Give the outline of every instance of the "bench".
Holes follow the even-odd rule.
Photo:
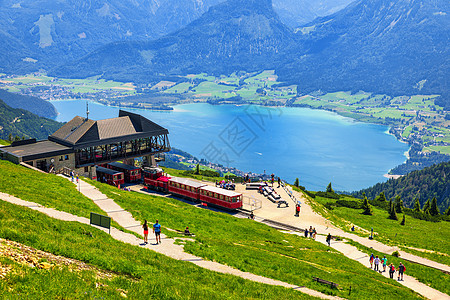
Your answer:
[[[313,281],[316,281],[323,284],[327,284],[331,286],[333,288],[337,288],[339,284],[335,283],[325,280],[321,279],[317,277],[313,277]]]

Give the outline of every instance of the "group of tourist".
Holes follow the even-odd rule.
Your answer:
[[[157,219],[156,222],[152,227],[153,228],[153,232],[155,235],[156,240],[156,244],[161,243],[161,236],[160,238],[161,230],[161,225]],[[144,220],[144,224],[142,225],[144,233],[144,244],[148,244],[148,239],[149,227],[147,221],[148,220]]]
[[[79,175],[73,171],[70,172],[71,181],[74,182],[74,179],[76,179],[76,183],[80,182],[79,181]]]
[[[235,190],[235,186],[234,181],[230,180],[227,181],[223,180],[221,181],[217,181],[215,182],[216,188],[218,185],[218,187],[229,190]]]
[[[391,263],[392,264],[387,265],[387,260],[386,256],[380,259],[377,254],[376,256],[372,253],[369,258],[370,267],[379,272],[386,272],[386,268],[388,267],[389,274],[391,279],[393,279],[394,273],[395,275],[396,270],[395,266]],[[403,281],[403,275],[406,270],[405,266],[400,262],[397,270],[398,272],[398,281]],[[383,271],[379,270],[379,266],[381,263],[383,267]]]
[[[304,232],[305,238],[306,236],[307,238],[309,233],[309,237],[314,239],[316,238],[317,231],[316,230],[316,229],[311,226],[310,225],[310,229],[306,228]]]

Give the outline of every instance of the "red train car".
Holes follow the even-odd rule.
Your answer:
[[[124,173],[110,169],[98,166],[96,167],[97,177],[99,181],[107,183],[111,185],[114,185],[118,187],[122,184],[124,184]]]
[[[118,162],[112,162],[107,164],[107,168],[118,171],[124,173],[124,179],[126,183],[138,181],[141,179],[141,169],[138,167],[133,166]]]
[[[200,188],[206,185],[205,184],[200,182],[184,178],[181,178],[173,177],[169,179],[168,184],[168,191],[171,193],[175,194],[194,200],[199,200],[200,193],[199,192],[199,188]]]
[[[171,193],[171,194],[183,197],[195,201],[199,201],[232,210],[237,209],[242,207],[242,194],[216,187],[210,186],[201,182],[185,178],[169,177],[165,175],[162,169],[158,168],[145,168],[142,172],[144,179],[144,184],[147,189],[152,189]]]
[[[199,200],[203,202],[209,203],[214,205],[226,208],[231,210],[240,208],[243,206],[242,199],[242,194],[216,187],[206,185],[199,188]]]
[[[163,169],[159,168],[149,168],[147,167],[142,170],[142,175],[144,179],[144,184],[146,188],[148,188],[160,191],[168,192],[168,181],[170,177],[164,175]]]

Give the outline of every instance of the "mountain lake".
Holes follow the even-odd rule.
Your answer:
[[[405,155],[409,149],[408,145],[400,142],[393,136],[388,133],[388,126],[363,123],[327,111],[287,107],[268,107],[253,105],[213,105],[202,103],[176,105],[173,111],[156,111],[141,109],[124,109],[142,115],[168,129],[171,146],[187,152],[197,157],[226,166],[234,167],[246,172],[274,174],[291,183],[298,177],[301,184],[310,190],[324,190],[330,181],[336,191],[350,191],[362,189],[387,180],[383,175],[406,160]],[[58,111],[57,121],[67,122],[77,115],[86,117],[86,100],[59,100],[51,102]],[[96,120],[117,117],[120,108],[89,102],[90,118]]]

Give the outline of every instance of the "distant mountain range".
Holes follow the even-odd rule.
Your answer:
[[[404,176],[397,179],[391,179],[384,183],[379,183],[369,188],[353,193],[353,196],[362,198],[364,192],[369,199],[375,199],[383,191],[388,200],[394,198],[399,195],[403,201],[404,205],[407,207],[413,208],[415,199],[418,198],[422,208],[426,201],[435,197],[436,197],[441,214],[450,206],[450,161],[432,166],[419,171],[414,171]]]
[[[21,73],[35,71],[41,69],[48,70],[53,67],[78,59],[100,47],[112,42],[125,41],[146,41],[158,38],[180,29],[198,18],[212,6],[225,1],[223,0],[110,0],[93,1],[67,0],[62,1],[42,0],[30,1],[2,0],[0,4],[0,54],[0,72],[15,73]],[[283,20],[292,28],[313,20],[316,16],[323,16],[342,8],[353,0],[328,0],[309,2],[305,0],[275,0],[275,8],[280,14]]]
[[[449,77],[450,71],[450,2],[445,0],[424,1],[420,0],[360,0],[352,3],[344,9],[327,17],[317,19],[293,32],[282,22],[274,10],[270,0],[230,0],[212,7],[198,19],[178,31],[154,41],[126,42],[113,43],[100,48],[80,60],[55,70],[53,74],[64,77],[84,77],[101,74],[108,79],[146,82],[154,76],[206,72],[214,74],[230,73],[236,71],[253,71],[274,68],[281,81],[298,85],[299,95],[319,90],[326,92],[342,90],[382,93],[393,95],[424,94],[442,94],[441,103],[450,107]]]
[[[136,81],[147,82],[150,77],[163,73],[173,75],[205,72],[215,74],[223,74],[241,70],[250,71],[276,68],[283,57],[279,55],[295,45],[295,38],[291,30],[283,24],[273,9],[271,0],[230,0],[212,7],[201,17],[180,30],[154,41],[142,42],[120,42],[107,45],[76,62],[57,69],[54,74],[63,77],[86,77],[100,74],[109,79],[118,79],[124,81]]]
[[[393,95],[416,94],[442,94],[448,97],[450,89],[450,1],[444,0],[427,1],[423,0],[359,0],[333,15],[318,19],[298,29],[297,34],[302,51],[297,54],[291,53],[277,71],[283,79],[299,85],[299,92],[304,93],[316,90],[334,91],[341,90],[357,91],[362,90]]]

